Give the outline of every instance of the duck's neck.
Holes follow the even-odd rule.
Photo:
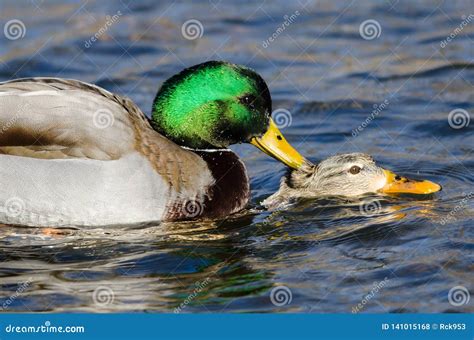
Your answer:
[[[245,166],[244,164],[234,152],[229,149],[213,149],[197,150],[191,150],[200,156],[207,164],[215,181],[211,188],[204,204],[204,212],[202,216],[211,218],[228,216],[227,215],[241,210],[247,205],[250,195],[249,181]]]

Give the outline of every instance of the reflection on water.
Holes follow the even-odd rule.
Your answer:
[[[291,111],[291,124],[284,129],[285,136],[305,155],[316,161],[339,152],[369,152],[381,165],[409,178],[426,178],[442,184],[443,191],[430,197],[384,197],[368,196],[355,199],[320,198],[300,200],[282,210],[267,211],[258,204],[277,189],[285,168],[248,145],[234,147],[248,167],[252,188],[252,202],[247,210],[223,220],[95,229],[61,229],[0,226],[0,302],[6,311],[83,311],[238,312],[351,312],[376,285],[378,292],[360,311],[365,312],[453,312],[472,311],[472,305],[452,306],[448,301],[448,291],[459,284],[470,288],[472,280],[474,161],[473,123],[457,130],[449,126],[448,113],[457,108],[474,113],[472,46],[473,24],[465,26],[461,34],[442,49],[440,44],[462,21],[470,2],[444,3],[438,10],[430,2],[356,3],[341,1],[303,5],[285,3],[244,6],[204,1],[192,5],[146,2],[116,5],[90,1],[82,8],[72,3],[53,4],[40,2],[21,8],[13,2],[0,4],[2,22],[15,17],[24,21],[28,33],[21,40],[6,40],[0,46],[0,80],[29,76],[57,76],[93,82],[117,93],[128,95],[147,113],[159,83],[182,68],[208,59],[225,59],[252,66],[268,80],[275,107]],[[202,37],[191,41],[181,35],[181,24],[192,17],[200,20],[204,29]],[[381,37],[364,41],[359,34],[359,23],[372,18],[381,23]],[[93,45],[83,45],[104,25],[105,15],[113,15],[119,11],[123,14]],[[277,286],[289,287],[292,297],[290,304],[271,303],[270,294]],[[291,13],[300,12],[291,25],[266,47],[262,45]],[[376,105],[389,104],[354,137],[352,131],[366,121]]]

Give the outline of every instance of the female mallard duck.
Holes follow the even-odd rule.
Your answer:
[[[371,156],[361,153],[353,153],[349,154],[339,154],[326,159],[315,166],[308,163],[296,170],[291,172],[288,177],[282,178],[279,191],[264,200],[262,204],[268,207],[277,207],[285,204],[292,199],[306,197],[339,196],[357,196],[369,193],[394,194],[430,194],[441,190],[441,186],[428,180],[421,181],[408,179],[378,166]]]
[[[158,92],[153,104],[151,119],[147,118],[131,100],[111,93],[99,87],[78,81],[53,78],[29,78],[0,83],[0,184],[0,223],[49,226],[131,224],[158,221],[171,221],[200,217],[210,218],[226,216],[244,208],[249,198],[249,182],[244,164],[227,146],[237,143],[251,143],[292,168],[299,168],[306,161],[285,140],[270,117],[271,99],[267,85],[261,77],[249,68],[224,62],[211,61],[187,69],[167,80]]]

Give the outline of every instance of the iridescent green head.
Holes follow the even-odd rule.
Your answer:
[[[304,163],[305,159],[288,144],[270,117],[272,109],[271,97],[265,81],[255,72],[247,67],[219,61],[210,61],[186,69],[166,81],[159,90],[153,104],[152,115],[152,122],[154,129],[179,145],[195,149],[216,149],[225,148],[232,144],[241,143],[251,143],[269,155],[296,169]]]
[[[271,110],[271,97],[267,86],[263,79],[254,71],[246,67],[219,61],[210,61],[186,69],[169,79],[163,84],[154,101],[152,113],[152,122],[155,129],[176,143],[180,145],[198,149],[205,148],[224,148],[232,144],[250,141],[252,137],[264,135],[268,128]]]

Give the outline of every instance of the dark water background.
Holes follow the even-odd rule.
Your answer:
[[[66,231],[59,235],[44,235],[38,228],[0,227],[0,301],[5,311],[147,311],[172,312],[181,305],[181,312],[351,312],[360,303],[360,312],[472,312],[473,301],[457,306],[448,302],[449,289],[460,285],[473,294],[473,261],[474,121],[452,129],[448,119],[450,111],[462,109],[469,114],[463,118],[474,119],[474,19],[468,23],[443,47],[444,40],[474,13],[473,1],[401,1],[253,2],[200,1],[186,2],[122,1],[55,2],[39,1],[2,1],[0,5],[0,26],[15,18],[25,25],[25,37],[11,41],[0,34],[0,80],[34,76],[54,76],[80,79],[132,98],[147,114],[160,83],[184,67],[215,58],[252,66],[267,80],[274,100],[274,109],[287,109],[291,114],[291,124],[282,131],[301,153],[316,161],[336,153],[357,151],[372,154],[381,165],[407,176],[429,179],[442,184],[444,190],[432,197],[368,198],[345,203],[328,200],[305,200],[284,211],[267,212],[257,204],[276,190],[285,168],[249,145],[234,148],[245,161],[251,178],[252,198],[250,209],[220,222],[165,224],[143,228],[118,228]],[[184,21],[198,19],[203,27],[202,38],[186,40],[181,31]],[[370,40],[363,39],[358,29],[362,22],[372,19],[380,23],[380,36]],[[389,105],[354,137],[352,132],[386,99]],[[120,17],[90,46],[86,43],[114,14]],[[286,20],[292,21],[271,43],[265,43]],[[270,294],[276,286],[284,303],[271,303]],[[368,215],[361,208],[368,204],[376,207]]]

